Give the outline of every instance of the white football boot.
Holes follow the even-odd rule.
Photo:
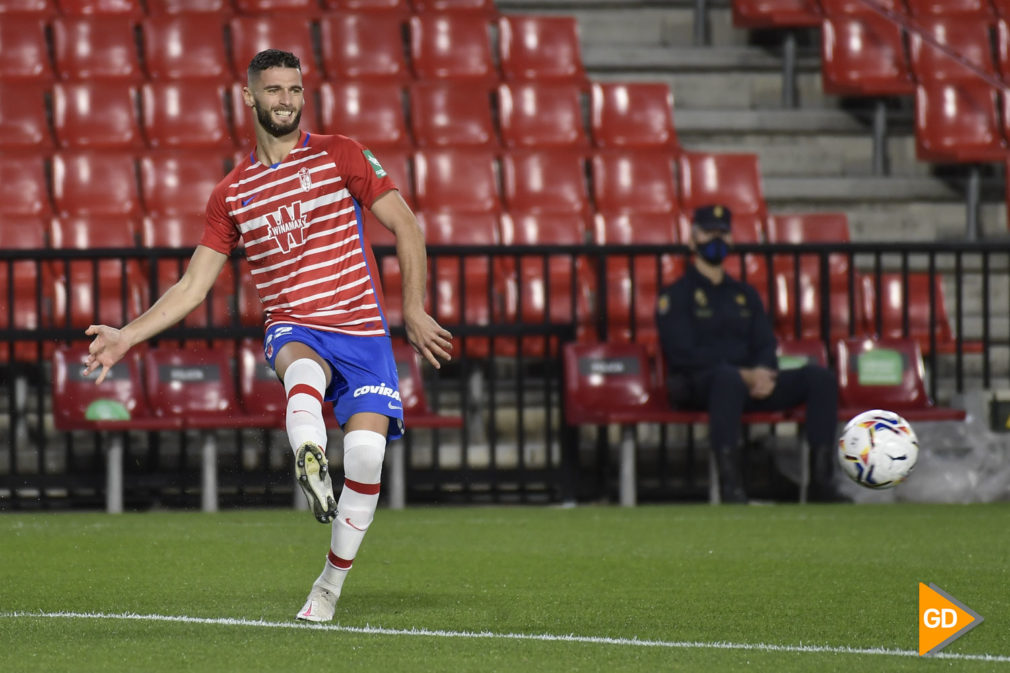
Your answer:
[[[332,591],[318,584],[313,584],[305,604],[296,616],[296,620],[315,622],[327,622],[333,619],[339,594]]]
[[[329,523],[336,518],[337,504],[333,494],[332,484],[328,469],[328,463],[324,452],[319,446],[312,442],[305,442],[297,450],[295,456],[295,473],[297,481],[303,491],[316,519],[321,523]]]

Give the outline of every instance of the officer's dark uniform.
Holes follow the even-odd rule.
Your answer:
[[[811,498],[837,499],[832,479],[837,425],[837,385],[833,373],[817,364],[779,372],[773,392],[764,399],[752,399],[738,370],[760,366],[777,370],[777,341],[760,298],[753,287],[725,274],[720,284],[714,284],[692,264],[682,278],[661,290],[657,304],[657,324],[668,373],[668,386],[672,404],[682,408],[706,410],[710,415],[710,440],[719,468],[722,499],[726,502],[746,501],[740,467],[740,418],[743,412],[781,410],[806,404],[806,434],[812,451]],[[729,209],[718,209],[719,217],[712,219],[713,206],[696,211],[695,224],[715,229],[729,226]]]

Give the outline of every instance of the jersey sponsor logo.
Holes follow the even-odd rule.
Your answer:
[[[307,192],[311,190],[312,186],[312,181],[310,172],[307,167],[302,167],[297,174],[302,191]]]
[[[353,397],[357,398],[363,395],[371,394],[375,394],[389,397],[400,402],[400,395],[399,391],[388,387],[384,382],[379,385],[367,385],[356,388],[353,393]]]
[[[268,232],[270,237],[274,239],[281,251],[288,253],[292,247],[298,247],[304,245],[304,228],[306,224],[306,219],[301,213],[301,201],[294,201],[289,208],[283,205],[274,213],[264,215],[268,222]]]
[[[380,163],[370,150],[365,149],[363,153],[365,157],[370,163],[377,177],[382,178],[386,177],[387,173]]]

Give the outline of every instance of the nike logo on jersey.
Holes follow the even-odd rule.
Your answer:
[[[242,206],[246,206],[254,200],[258,195],[259,194],[255,194],[246,199],[242,200]]]
[[[402,410],[402,407],[398,405],[395,405],[391,402],[388,403],[388,408],[391,410]]]

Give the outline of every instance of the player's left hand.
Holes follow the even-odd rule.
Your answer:
[[[441,368],[441,359],[447,362],[451,360],[452,342],[452,336],[450,332],[441,326],[425,311],[421,310],[409,314],[405,310],[404,318],[407,340],[415,350],[437,369]]]

